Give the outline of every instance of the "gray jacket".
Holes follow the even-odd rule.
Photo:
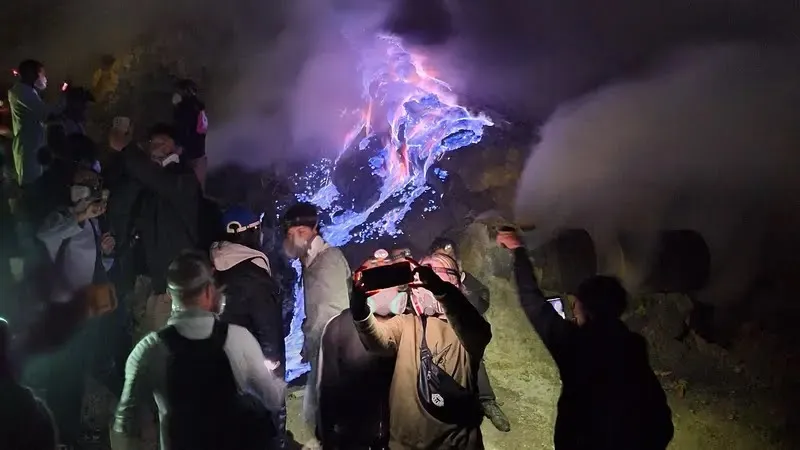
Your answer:
[[[349,307],[349,299],[351,287],[351,273],[349,265],[340,249],[328,245],[321,237],[317,236],[312,242],[311,247],[306,257],[301,258],[303,265],[303,285],[305,304],[305,318],[302,328],[305,339],[304,348],[305,360],[314,361],[319,350],[323,330],[328,321]]]
[[[166,374],[169,352],[157,333],[153,332],[143,338],[130,354],[126,367],[125,385],[117,409],[113,428],[115,433],[112,440],[112,449],[119,450],[138,448],[129,438],[138,434],[139,412],[148,409],[153,398],[158,408],[162,450],[170,450],[170,444],[167,439],[166,426],[169,420],[170,410],[166,394]],[[268,369],[260,347],[253,335],[243,327],[230,324],[224,350],[228,357],[234,378],[242,391],[251,393],[263,401],[266,408],[275,414],[281,409],[285,396],[285,383]],[[215,318],[213,313],[195,309],[174,312],[168,323],[175,326],[179,334],[189,339],[208,339],[211,335]]]

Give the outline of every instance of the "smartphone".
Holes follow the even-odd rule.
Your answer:
[[[413,281],[413,270],[410,262],[406,261],[402,261],[394,264],[378,266],[361,271],[361,280],[366,291],[374,291],[408,284]]]
[[[564,308],[564,303],[562,297],[549,297],[546,299],[554,309],[562,318],[562,319],[566,319],[566,316]]]

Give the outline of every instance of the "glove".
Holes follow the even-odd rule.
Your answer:
[[[418,276],[420,281],[426,289],[433,293],[436,296],[441,296],[446,294],[450,284],[440,278],[430,266],[422,265],[418,265],[414,270],[414,274]]]
[[[354,275],[353,284],[353,288],[350,297],[350,309],[354,319],[358,321],[365,319],[370,315],[370,309],[367,303],[367,295],[360,278],[361,272],[357,271]]]

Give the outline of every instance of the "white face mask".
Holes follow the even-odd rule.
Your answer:
[[[172,95],[172,104],[175,105],[179,104],[182,100],[182,96],[180,94],[176,93]]]
[[[45,90],[47,87],[47,79],[45,76],[41,76],[35,81],[34,86],[36,89],[41,90]]]
[[[177,153],[173,153],[168,156],[161,161],[161,163],[162,167],[166,167],[171,164],[179,163],[180,159],[179,155]]]
[[[299,236],[294,236],[293,238],[289,238],[285,239],[284,244],[284,251],[289,259],[295,259],[305,257],[310,247],[310,240],[305,239]]]

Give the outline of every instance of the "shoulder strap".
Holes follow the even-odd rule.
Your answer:
[[[228,334],[229,326],[228,324],[219,320],[215,320],[212,332],[210,338],[215,348],[223,348],[227,339]]]
[[[430,351],[428,345],[427,346],[426,334],[427,316],[424,315],[420,317],[422,328],[422,337],[420,342],[420,346],[421,356],[425,357],[426,353],[430,357]]]
[[[174,351],[180,344],[180,342],[183,338],[177,331],[174,325],[171,325],[157,332],[158,336],[165,344],[170,351]]]

